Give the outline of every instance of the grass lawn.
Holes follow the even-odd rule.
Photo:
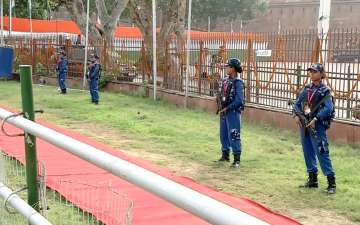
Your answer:
[[[160,101],[155,102],[140,95],[128,95],[112,93],[101,93],[100,106],[90,104],[89,93],[77,90],[70,90],[68,95],[58,95],[55,87],[50,87],[34,85],[34,90],[36,109],[45,109],[45,114],[40,117],[52,123],[77,131],[108,144],[130,154],[149,160],[165,167],[181,175],[187,176],[218,189],[238,196],[247,197],[265,205],[273,210],[290,216],[305,224],[326,225],[339,224],[360,224],[360,147],[340,144],[331,143],[331,154],[337,175],[338,193],[333,196],[327,196],[322,192],[326,187],[326,180],[324,176],[320,176],[320,189],[300,191],[297,186],[306,180],[305,166],[298,134],[264,125],[244,121],[242,125],[242,134],[243,152],[240,170],[230,169],[228,164],[220,164],[213,161],[219,157],[218,124],[218,117],[213,114],[201,111],[182,109]],[[2,81],[0,85],[0,104],[19,109],[21,105],[19,83]]]

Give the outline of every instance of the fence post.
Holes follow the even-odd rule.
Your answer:
[[[253,44],[251,39],[248,40],[247,59],[247,75],[246,92],[246,102],[250,102],[251,86],[251,64],[252,50],[252,46]]]
[[[259,88],[257,84],[256,87],[256,103],[259,103]],[[256,65],[255,69],[256,68],[258,68],[257,65]],[[258,63],[257,62],[257,61],[255,61],[256,64]]]
[[[205,56],[204,45],[203,41],[200,41],[200,49],[198,65],[199,66],[198,73],[198,87],[199,95],[203,94],[202,93],[202,81],[204,69],[204,62]]]
[[[70,39],[66,39],[65,42],[65,52],[68,58],[72,57],[72,51],[71,51],[73,47]]]
[[[321,43],[321,42],[319,38],[320,37],[317,37],[315,43],[314,55],[312,56],[314,57],[312,61],[313,61],[312,63],[320,62],[321,46],[320,47]]]
[[[38,194],[37,173],[38,175],[37,168],[36,141],[36,137],[26,132],[25,133],[25,145],[26,167],[26,175],[28,195],[28,204],[33,207],[37,211],[39,211],[39,198]],[[25,118],[29,120],[33,121],[35,120],[34,109],[33,97],[32,82],[32,69],[30,65],[21,65],[20,68],[21,93],[22,99],[22,106]]]
[[[351,119],[351,99],[349,95],[347,98],[346,118]],[[348,65],[347,83],[348,91],[352,90],[351,89],[351,76],[350,65]]]
[[[142,42],[141,52],[142,58],[141,62],[142,74],[142,81],[144,85],[145,83],[145,71],[146,59],[147,61],[145,53],[144,39]]]
[[[106,39],[103,39],[102,41],[103,45],[101,46],[103,46],[102,53],[102,62],[103,70],[105,70],[106,72],[107,68],[107,62],[108,64],[107,53],[106,55],[108,46],[108,44]]]
[[[168,47],[169,43],[169,37],[166,37],[165,40],[164,58],[163,71],[163,87],[168,88],[168,76],[169,76],[168,72],[168,68],[169,60],[170,56]]]
[[[297,78],[296,84],[297,90],[295,91],[297,91],[296,95],[298,98],[299,92],[299,91],[301,83],[301,66],[299,65],[298,64],[296,72]]]
[[[37,65],[37,54],[36,56],[37,50],[37,41],[35,39],[31,39],[33,40],[30,40],[31,45],[31,49],[34,49],[30,52],[32,52],[32,65],[33,73],[36,72],[37,67],[36,63]]]
[[[46,55],[45,59],[46,61],[47,77],[51,76],[50,75],[49,60],[51,56],[50,53],[50,48],[51,46],[50,41],[47,41],[47,44],[45,41],[45,49],[46,47],[45,51]]]
[[[183,40],[181,40],[180,43],[180,49],[181,49],[180,51],[182,52],[181,57],[181,65],[180,76],[180,80],[179,84],[180,86],[179,91],[183,92],[184,90],[184,58],[186,58],[186,53],[187,55],[186,51],[185,44]],[[186,69],[188,69],[187,67]]]

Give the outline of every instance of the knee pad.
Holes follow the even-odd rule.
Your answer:
[[[319,150],[320,154],[325,154],[329,152],[328,145],[328,143],[324,141],[321,141],[321,143],[319,147]]]
[[[231,132],[231,136],[232,140],[240,140],[240,131],[237,129],[232,129]]]

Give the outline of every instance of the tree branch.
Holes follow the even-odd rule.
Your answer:
[[[109,19],[109,14],[107,10],[106,5],[104,0],[95,0],[96,7],[98,14],[99,17],[101,21],[105,21]]]
[[[86,14],[82,0],[74,0],[70,2],[68,0],[65,5],[67,9],[72,16],[74,21],[76,22],[84,36],[86,33]],[[98,30],[96,29],[95,22],[90,20],[89,23],[89,38],[91,41],[95,41],[101,39],[101,36]]]

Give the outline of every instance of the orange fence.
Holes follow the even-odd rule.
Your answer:
[[[185,91],[185,78],[186,70],[189,70],[190,80],[189,90],[192,94],[214,96],[218,88],[218,80],[224,76],[224,64],[229,57],[236,57],[242,61],[244,71],[241,75],[246,84],[246,100],[250,103],[282,110],[289,110],[288,99],[295,99],[299,91],[310,81],[306,71],[310,64],[318,61],[324,63],[327,74],[326,83],[331,89],[335,98],[337,117],[341,119],[353,121],[360,104],[360,33],[356,30],[331,30],[325,39],[319,39],[316,31],[308,30],[279,33],[218,33],[192,32],[192,36],[190,48],[190,66],[186,68],[186,48],[184,39],[173,36],[159,41],[158,50],[158,67],[159,85],[165,88],[180,91]],[[90,44],[89,52],[96,52],[100,55],[104,75],[115,81],[127,81],[139,83],[152,83],[152,60],[146,45],[141,37],[124,37],[115,38],[112,43],[101,42]],[[59,37],[36,39],[32,41],[28,39],[10,38],[6,42],[14,47],[16,55],[16,64],[27,63],[34,65],[35,72],[42,75],[55,75],[54,69],[59,49],[65,50],[68,54],[70,62],[70,76],[81,77],[83,72],[84,47],[72,40]]]

